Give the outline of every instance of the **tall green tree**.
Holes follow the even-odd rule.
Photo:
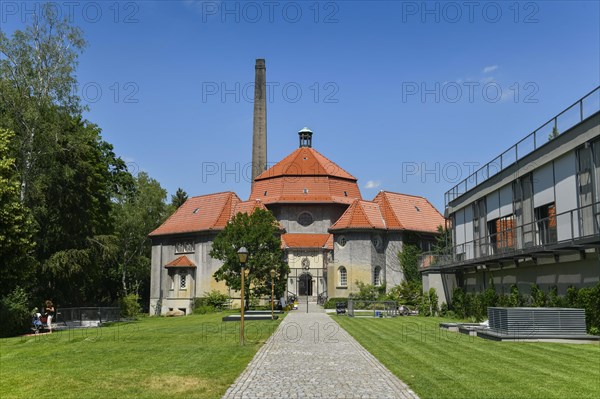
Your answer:
[[[177,209],[188,199],[188,195],[182,188],[178,188],[175,194],[171,196],[171,205],[176,209]]]
[[[0,282],[0,297],[3,297],[19,284],[23,287],[31,283],[36,262],[33,257],[34,245],[33,237],[34,227],[30,212],[20,201],[20,181],[15,166],[15,160],[11,155],[10,147],[15,134],[10,131],[0,128]]]
[[[113,211],[112,215],[115,222],[115,235],[117,239],[118,250],[116,256],[116,266],[114,270],[118,272],[122,294],[134,293],[146,298],[149,292],[151,257],[151,242],[147,235],[159,226],[170,214],[171,207],[166,204],[167,193],[156,180],[149,177],[147,173],[141,171],[135,179],[135,188],[134,192],[119,197]]]
[[[289,273],[289,266],[283,261],[283,250],[281,249],[280,226],[271,212],[267,210],[258,209],[249,215],[245,213],[238,213],[217,236],[213,243],[210,256],[224,262],[223,266],[213,274],[217,281],[224,281],[231,289],[240,290],[241,286],[241,268],[237,252],[241,247],[245,247],[249,253],[248,261],[245,267],[250,271],[246,282],[246,303],[249,303],[250,294],[248,288],[253,287],[252,295],[256,297],[271,295],[271,281],[270,270],[274,269],[277,275],[275,283],[277,298],[284,293],[286,278]]]
[[[17,166],[21,179],[20,202],[31,203],[32,199],[28,198],[31,183],[42,169],[36,162],[45,157],[44,150],[53,137],[49,133],[47,115],[56,106],[72,115],[79,114],[82,110],[79,99],[76,94],[76,83],[75,70],[78,63],[78,56],[86,45],[82,32],[78,27],[69,24],[67,20],[56,13],[56,7],[47,4],[42,6],[39,13],[34,14],[32,23],[23,30],[16,30],[10,39],[0,29],[0,123],[16,132],[19,156]]]

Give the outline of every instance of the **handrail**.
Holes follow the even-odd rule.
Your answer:
[[[422,253],[420,260],[420,267],[425,268],[432,266],[442,266],[506,255],[520,251],[532,250],[554,245],[573,243],[576,239],[584,239],[590,237],[600,237],[600,201],[592,204],[574,209],[544,218],[505,229],[493,234],[488,234],[483,237],[449,247],[442,251],[433,251]],[[559,226],[567,226],[564,219],[567,214],[569,218],[570,231],[559,230]],[[559,241],[559,232],[568,237]],[[577,225],[577,232],[574,230]],[[585,224],[586,220],[590,224]]]
[[[539,141],[538,134],[548,134],[552,135],[558,128],[558,119],[579,104],[578,119],[574,122],[562,126],[562,133],[591,116],[600,111],[600,86],[597,87],[546,122],[502,153],[480,168],[449,190],[444,194],[445,208],[449,203],[505,169],[509,166],[517,162],[551,140],[546,137],[546,140]],[[584,113],[584,101],[595,94],[599,94],[599,98],[596,103],[592,103],[592,109]],[[531,138],[533,148],[521,148],[521,152],[519,146],[524,147]],[[551,122],[553,130],[549,132],[543,131]],[[493,166],[496,170],[490,174],[490,166]],[[499,164],[496,162],[499,158]]]

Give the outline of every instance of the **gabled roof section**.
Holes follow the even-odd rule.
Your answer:
[[[186,256],[184,255],[177,258],[165,265],[165,267],[196,267],[196,265]]]
[[[281,235],[282,243],[283,248],[316,248],[323,249],[321,248],[333,249],[333,238],[332,234],[303,234],[290,233]]]
[[[309,147],[301,147],[273,166],[255,178],[256,181],[282,176],[331,176],[356,181],[357,179],[339,166],[321,154],[313,148]]]
[[[242,201],[237,203],[233,211],[232,216],[234,216],[238,213],[244,213],[251,214],[257,209],[261,209],[265,210],[267,209],[263,203],[259,200],[250,200],[248,201]]]
[[[437,227],[444,224],[444,218],[436,208],[424,197],[416,196],[385,191],[381,191],[373,200],[380,208],[388,229],[393,230],[406,230],[436,233]]]
[[[224,192],[220,193],[191,197],[182,205],[159,227],[148,235],[155,236],[206,231],[223,229],[231,217],[235,208],[241,201],[239,197],[233,192]]]
[[[378,204],[370,201],[355,200],[348,208],[330,229],[330,230],[351,229],[386,229],[387,227],[385,221]]]

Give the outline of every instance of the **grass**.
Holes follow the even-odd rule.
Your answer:
[[[393,373],[406,383],[422,398],[600,398],[600,347],[596,344],[575,344],[512,342],[497,342],[439,329],[438,323],[444,321],[457,321],[439,318],[401,317],[390,319],[355,319],[347,317],[332,317]]]
[[[221,397],[236,378],[245,368],[256,352],[277,327],[279,321],[246,321],[246,347],[239,346],[239,322],[221,323],[222,313],[173,318],[144,318],[137,322],[92,329],[69,330],[33,337],[0,339],[0,397],[4,399],[11,398],[29,398],[47,395],[64,398],[216,398]]]

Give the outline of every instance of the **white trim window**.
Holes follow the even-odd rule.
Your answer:
[[[347,286],[347,271],[345,267],[344,266],[340,266],[338,270],[339,278],[339,285],[344,287]]]
[[[380,286],[382,285],[381,272],[381,268],[380,266],[376,266],[373,271],[373,284],[376,286]]]

